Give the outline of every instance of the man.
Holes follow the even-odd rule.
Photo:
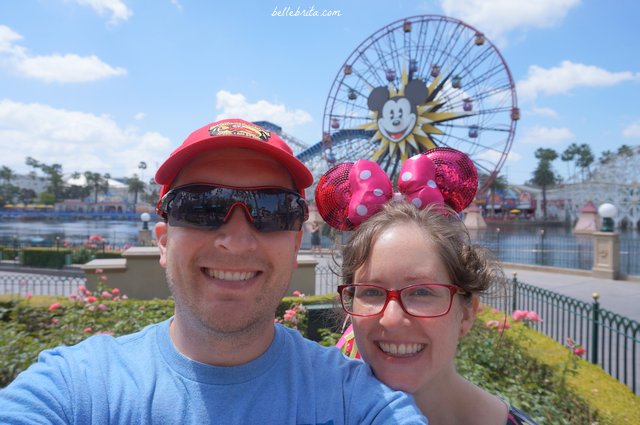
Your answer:
[[[157,171],[156,181],[163,185],[157,212],[166,220],[155,227],[163,268],[175,300],[175,314],[171,319],[120,338],[97,335],[75,346],[44,351],[39,360],[0,393],[0,423],[138,423],[291,424],[364,424],[426,423],[409,396],[392,391],[377,381],[364,363],[346,360],[337,349],[327,349],[302,338],[297,331],[274,324],[275,310],[285,292],[294,269],[302,235],[301,230],[308,213],[302,193],[313,182],[309,170],[293,156],[290,148],[276,135],[246,121],[235,119],[216,122],[193,132]]]

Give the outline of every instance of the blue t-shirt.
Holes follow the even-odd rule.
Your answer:
[[[266,352],[250,363],[232,367],[218,367],[192,361],[177,351],[169,336],[169,320],[147,327],[140,332],[116,338],[104,335],[94,336],[72,347],[60,347],[42,352],[37,362],[17,377],[12,384],[0,392],[0,423],[15,424],[37,423],[68,424],[300,424],[427,424],[410,396],[390,389],[374,378],[367,364],[347,360],[338,349],[321,347],[317,343],[305,339],[296,331],[276,324],[275,339]]]

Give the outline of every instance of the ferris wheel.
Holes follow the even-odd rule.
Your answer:
[[[328,168],[336,163],[366,158],[374,160],[391,176],[395,176],[404,160],[418,153],[436,147],[450,147],[466,153],[476,165],[480,180],[480,191],[486,189],[498,174],[510,149],[520,115],[512,76],[500,52],[480,31],[456,19],[434,15],[420,15],[396,21],[382,28],[363,41],[348,57],[336,75],[325,104],[323,120],[322,154]]]

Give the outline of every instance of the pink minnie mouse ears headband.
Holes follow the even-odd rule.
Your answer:
[[[458,213],[464,210],[472,201],[477,191],[478,177],[474,164],[465,154],[452,148],[438,147],[412,157],[405,161],[398,176],[398,193],[394,193],[390,179],[375,161],[363,160],[338,164],[326,172],[320,179],[315,192],[315,199],[319,213],[330,226],[339,230],[353,230],[368,218],[380,211],[385,203],[392,200],[402,200],[413,203],[419,209],[431,204],[446,204]]]

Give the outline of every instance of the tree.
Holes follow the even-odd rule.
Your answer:
[[[35,169],[39,169],[48,176],[49,182],[48,191],[57,198],[62,198],[63,196],[64,187],[62,167],[60,164],[52,164],[50,165],[42,163],[31,157],[26,157],[26,165],[27,165]]]
[[[2,166],[0,169],[0,179],[4,180],[4,181],[6,185],[11,185],[11,179],[12,181],[15,176],[14,172],[10,168],[6,166]]]
[[[84,174],[86,181],[86,186],[90,191],[94,193],[94,203],[98,203],[98,194],[102,192],[102,193],[106,193],[108,190],[108,182],[109,174],[101,175],[95,172],[86,171]]]
[[[618,150],[617,154],[620,156],[629,156],[633,155],[633,151],[631,147],[630,147],[625,144],[624,144],[618,148]]]
[[[570,144],[561,155],[561,159],[563,162],[567,162],[567,177],[570,178],[573,173],[570,170],[569,163],[571,163],[575,158],[578,152],[578,146],[574,143]]]
[[[37,195],[34,190],[25,188],[20,188],[17,197],[24,205],[31,204],[37,197]]]
[[[542,190],[542,199],[543,219],[547,221],[547,211],[546,192],[547,188],[556,184],[559,180],[551,165],[552,161],[556,159],[558,156],[554,149],[540,148],[535,151],[535,156],[539,161],[537,168],[533,171],[533,177],[531,181],[534,185],[539,186]]]
[[[576,161],[576,165],[580,168],[581,172],[582,181],[584,182],[585,178],[585,170],[587,171],[587,175],[591,177],[591,170],[590,165],[594,162],[595,158],[593,152],[588,144],[582,144],[578,147],[577,154],[578,157]]]
[[[494,202],[494,198],[495,192],[500,190],[504,190],[508,187],[508,183],[506,178],[504,175],[500,175],[493,179],[493,180],[489,187],[490,187],[490,195],[489,199],[490,205],[489,213],[492,217],[494,214],[494,207],[493,209]]]
[[[598,161],[602,164],[606,164],[613,160],[615,156],[615,155],[612,151],[608,150],[606,150],[601,153],[601,155]]]
[[[128,179],[127,183],[128,185],[128,192],[134,194],[134,207],[138,202],[138,196],[139,192],[144,192],[145,186],[146,186],[144,182],[138,178],[138,177],[135,173],[132,178]]]

